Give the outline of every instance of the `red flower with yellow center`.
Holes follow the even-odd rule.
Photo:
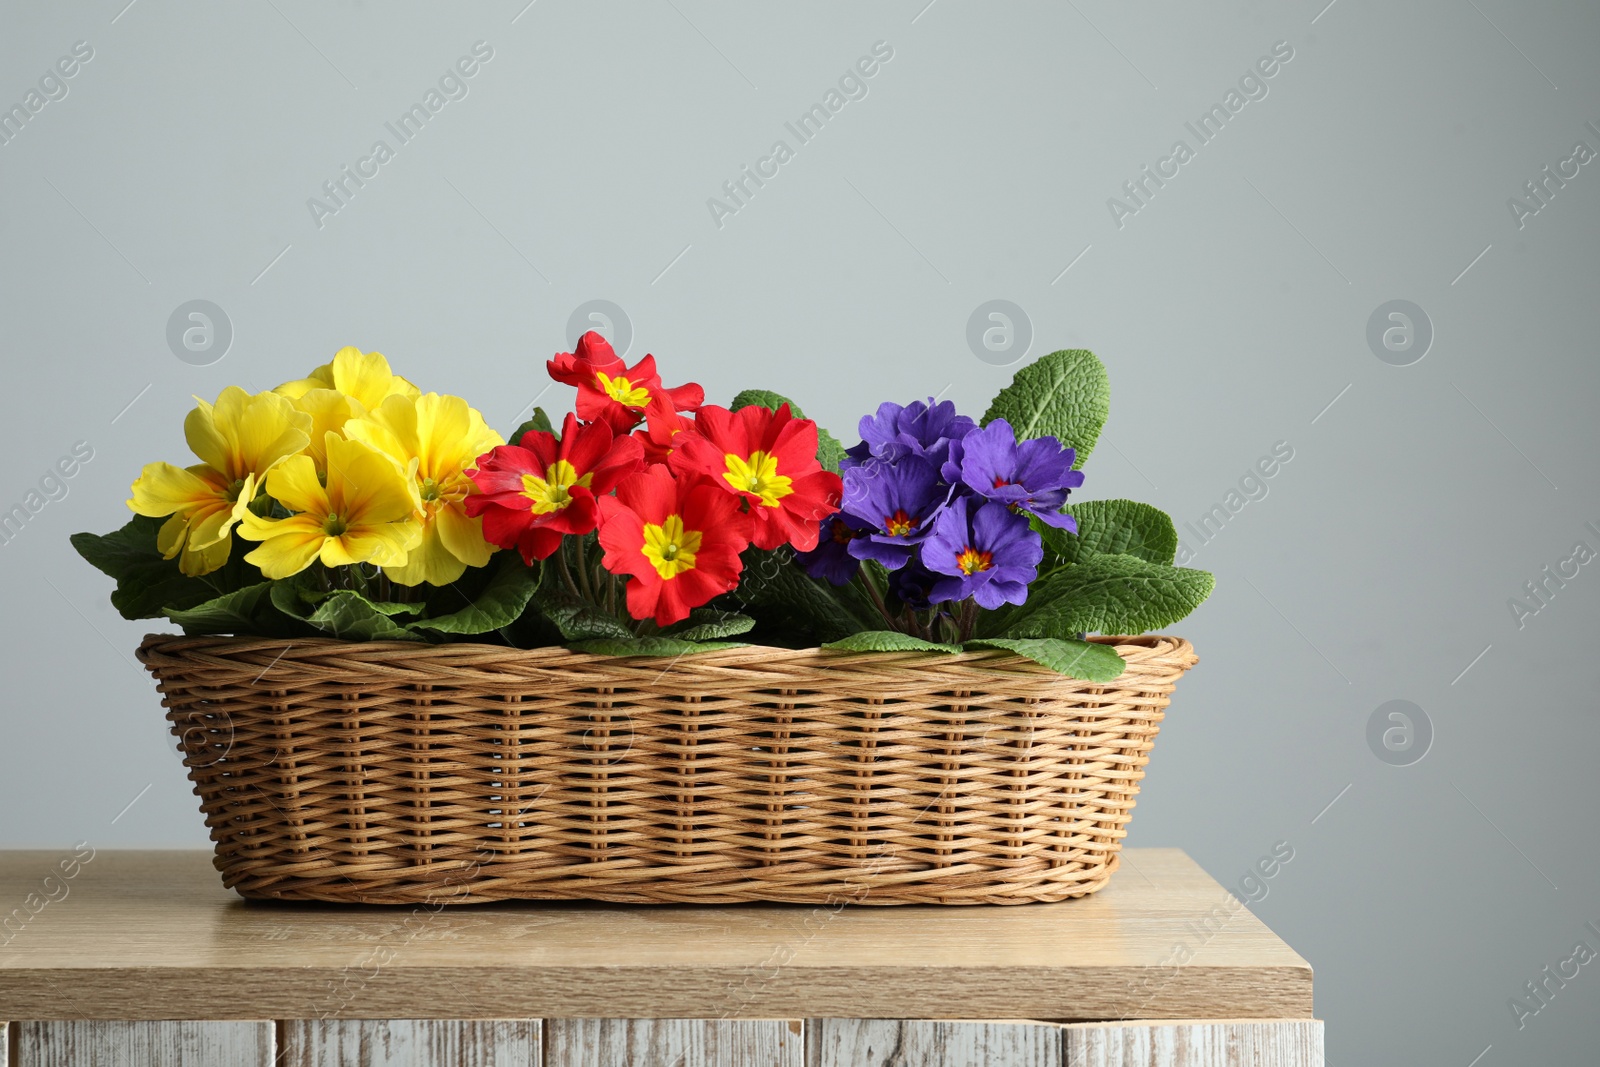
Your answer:
[[[674,412],[698,408],[704,397],[703,388],[693,383],[671,389],[663,387],[652,355],[647,355],[632,368],[628,368],[601,334],[591,330],[581,337],[574,353],[560,353],[546,364],[553,380],[578,387],[576,410],[579,417],[587,421],[604,422],[617,434],[626,433],[639,423],[653,400],[663,396]]]
[[[674,478],[665,466],[654,465],[621,481],[615,495],[599,500],[600,522],[599,542],[604,550],[603,566],[612,573],[632,576],[626,588],[628,610],[635,619],[654,618],[658,625],[667,626],[687,618],[690,610],[738,587],[741,566],[740,553],[749,543],[750,522],[737,498],[698,478]]]
[[[700,474],[725,491],[747,501],[753,523],[751,541],[759,548],[772,550],[786,543],[803,552],[817,547],[820,520],[838,509],[841,496],[841,477],[823,469],[817,458],[818,434],[814,421],[794,418],[786,403],[776,411],[751,405],[734,412],[715,406],[704,406],[696,414],[693,430],[682,433],[669,459],[672,469],[682,475]]]
[[[616,437],[605,423],[584,424],[568,413],[560,436],[538,430],[525,433],[519,445],[500,445],[478,459],[478,469],[468,473],[478,490],[463,501],[468,516],[482,516],[485,539],[503,548],[516,548],[528,563],[552,555],[566,534],[585,534],[595,528],[598,516],[596,499],[610,493],[619,480],[643,466],[643,449],[639,442],[628,436]]]
[[[693,422],[676,411],[669,400],[663,395],[657,395],[645,409],[645,427],[634,431],[633,436],[640,441],[644,449],[645,461],[650,464],[666,464],[675,446],[674,438],[684,430],[692,428]]]

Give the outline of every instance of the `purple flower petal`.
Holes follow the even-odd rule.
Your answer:
[[[1012,427],[1005,419],[997,419],[963,439],[959,453],[959,472],[962,483],[978,495],[1012,509],[1032,513],[1054,526],[1068,528],[1060,514],[1071,490],[1083,485],[1084,475],[1072,469],[1076,454],[1072,448],[1064,448],[1055,437],[1045,437],[1017,442]]]

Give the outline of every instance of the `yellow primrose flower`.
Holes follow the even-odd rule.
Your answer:
[[[149,517],[170,517],[158,532],[157,547],[167,559],[180,555],[180,570],[193,577],[219,569],[228,559],[231,529],[245,515],[261,480],[276,464],[306,447],[311,417],[296,411],[290,401],[271,392],[252,396],[234,385],[223,391],[214,406],[196,398],[198,406],[184,419],[187,444],[203,462],[183,469],[165,462],[147,464],[134,484],[128,505],[135,513]]]
[[[318,472],[327,472],[325,437],[330,430],[343,437],[343,427],[351,419],[365,414],[366,410],[358,400],[337,390],[318,387],[305,392],[291,401],[294,407],[310,417],[309,442],[304,452],[312,458]]]
[[[418,388],[406,379],[392,373],[387,359],[379,352],[363,353],[357,347],[345,347],[338,351],[331,362],[318,367],[305,379],[284,383],[274,391],[293,400],[314,389],[334,389],[352,398],[367,410],[376,409],[387,396],[398,395],[414,399],[420,394]]]
[[[475,467],[477,457],[506,442],[460,397],[429,393],[413,401],[402,396],[390,396],[364,418],[355,419],[345,425],[346,436],[377,448],[414,474],[422,539],[403,564],[386,566],[385,573],[392,581],[409,587],[425,582],[440,587],[458,579],[468,566],[486,566],[494,550],[483,537],[481,518],[467,516],[463,503],[473,486],[465,472]]]
[[[422,533],[414,516],[416,501],[405,474],[389,457],[361,442],[344,439],[330,431],[323,437],[328,466],[326,487],[320,480],[310,455],[293,455],[266,475],[266,493],[294,514],[282,519],[263,518],[247,510],[238,529],[241,537],[263,543],[244,557],[270,579],[283,579],[298,573],[318,559],[329,568],[367,562],[385,566],[402,564]]]

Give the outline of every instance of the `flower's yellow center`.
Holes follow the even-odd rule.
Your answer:
[[[441,488],[438,482],[432,478],[425,478],[421,480],[419,490],[422,501],[428,503],[438,500],[442,494]]]
[[[612,399],[626,407],[641,408],[649,404],[651,397],[649,390],[641,386],[634,385],[627,377],[612,377],[603,372],[596,372],[596,378],[602,390]]]
[[[592,472],[579,477],[574,466],[567,460],[559,459],[548,467],[544,478],[529,474],[522,475],[523,494],[530,502],[530,509],[534,515],[543,515],[562,510],[573,501],[569,490],[574,486],[589,487],[592,481]]]
[[[908,535],[913,531],[917,520],[911,516],[902,508],[896,510],[893,515],[885,517],[882,526],[890,536],[903,537]]]
[[[984,551],[980,551],[970,546],[966,546],[962,552],[957,555],[957,564],[963,574],[970,575],[991,569],[992,565],[992,553]]]
[[[674,514],[668,516],[661,525],[645,523],[643,527],[643,554],[654,567],[661,578],[670,580],[680,573],[694,568],[697,554],[702,542],[702,532],[685,529],[681,516]]]
[[[347,532],[348,526],[345,520],[335,513],[330,513],[324,518],[323,525],[325,536],[336,538]]]
[[[239,495],[243,488],[245,483],[245,479],[235,479],[226,487],[223,493],[224,497],[230,502],[237,501]]]
[[[730,453],[725,455],[726,470],[723,477],[737,491],[750,493],[759,497],[761,506],[778,507],[780,499],[793,493],[792,479],[778,473],[778,464],[776,458],[761,451],[755,451],[746,459]]]

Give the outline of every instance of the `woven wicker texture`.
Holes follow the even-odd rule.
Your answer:
[[[1008,653],[851,653],[747,647],[666,659],[601,657],[557,649],[150,635],[138,655],[155,676],[211,834],[225,884],[247,897],[377,904],[576,898],[629,902],[1004,903],[1062,899],[1094,892],[1110,877],[1169,693],[1196,658],[1188,642],[1173,637],[1107,638],[1129,662],[1119,680],[1099,685],[1070,680]]]

